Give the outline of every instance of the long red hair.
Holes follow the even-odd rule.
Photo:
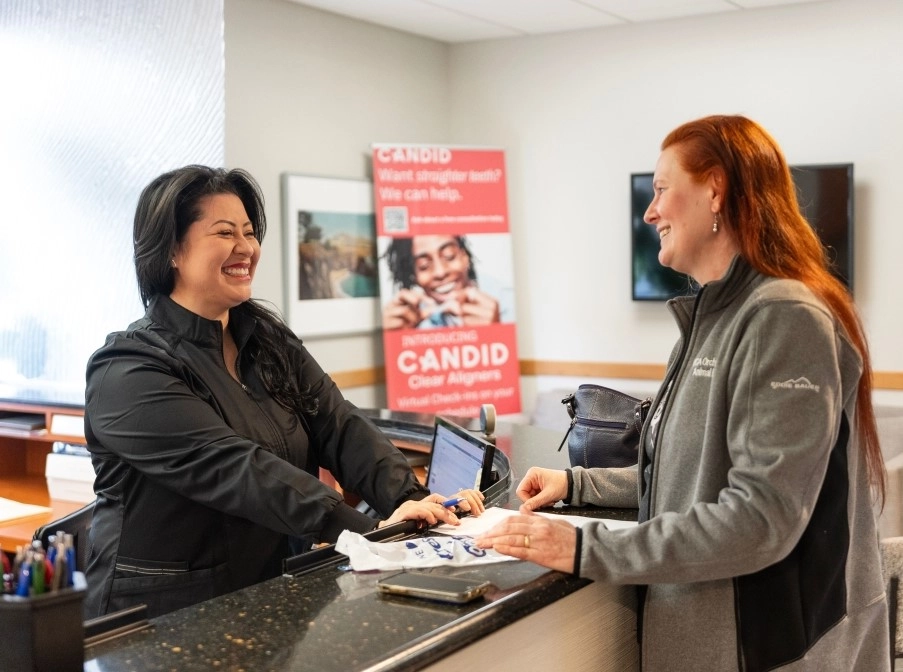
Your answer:
[[[743,258],[763,275],[800,280],[821,299],[843,327],[863,360],[863,373],[859,380],[856,411],[861,450],[865,457],[870,481],[883,507],[886,472],[879,444],[872,399],[872,371],[868,346],[862,323],[849,292],[831,272],[825,250],[817,235],[800,211],[789,167],[778,144],[764,128],[746,117],[717,115],[703,118],[683,124],[668,134],[662,143],[662,150],[673,146],[677,151],[682,168],[700,181],[716,176],[723,179],[722,222],[733,231]]]

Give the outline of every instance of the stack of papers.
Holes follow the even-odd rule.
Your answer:
[[[461,524],[457,526],[445,524],[431,528],[431,532],[453,535],[464,535],[476,537],[482,534],[498,523],[510,516],[519,515],[519,511],[494,507],[490,507],[479,517],[467,516],[460,518]],[[636,526],[636,522],[578,516],[540,512],[536,512],[536,515],[544,516],[554,520],[561,520],[566,521],[578,527],[591,523],[603,522],[608,529],[618,529]]]
[[[45,418],[43,414],[16,414],[5,412],[0,412],[0,427],[7,429],[29,431],[39,430],[45,428]]]

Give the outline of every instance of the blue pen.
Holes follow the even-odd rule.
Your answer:
[[[464,497],[460,497],[458,498],[454,498],[446,500],[441,505],[446,508],[456,506],[463,501],[467,499]]]
[[[16,595],[23,597],[28,597],[30,592],[31,584],[31,559],[27,559],[22,562],[19,570],[18,583],[16,591]]]
[[[65,533],[64,536],[64,552],[66,563],[66,573],[65,580],[60,583],[64,587],[70,587],[74,585],[74,580],[73,575],[76,570],[76,560],[74,542],[74,538],[72,534]]]
[[[58,551],[56,541],[56,535],[49,535],[48,541],[47,558],[51,564],[55,564],[56,556]]]

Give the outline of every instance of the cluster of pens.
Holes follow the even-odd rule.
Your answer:
[[[56,535],[51,535],[48,540],[48,549],[44,548],[41,540],[34,540],[31,547],[18,546],[13,562],[1,551],[3,565],[3,594],[25,597],[33,596],[73,586],[73,575],[76,570],[75,551],[72,535],[60,532]]]

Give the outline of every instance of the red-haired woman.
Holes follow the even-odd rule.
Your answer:
[[[742,116],[712,116],[681,125],[665,138],[654,174],[654,197],[644,217],[661,238],[660,263],[692,277],[700,286],[696,295],[668,302],[681,333],[643,430],[638,469],[530,469],[518,488],[524,514],[505,521],[479,540],[483,546],[592,579],[640,586],[641,660],[646,670],[889,670],[888,626],[873,503],[883,499],[885,477],[871,401],[871,369],[866,339],[850,295],[832,275],[819,240],[799,210],[789,168],[777,143],[761,126]],[[560,499],[572,504],[635,505],[639,491],[639,526],[611,531],[599,522],[579,529],[529,513]]]

